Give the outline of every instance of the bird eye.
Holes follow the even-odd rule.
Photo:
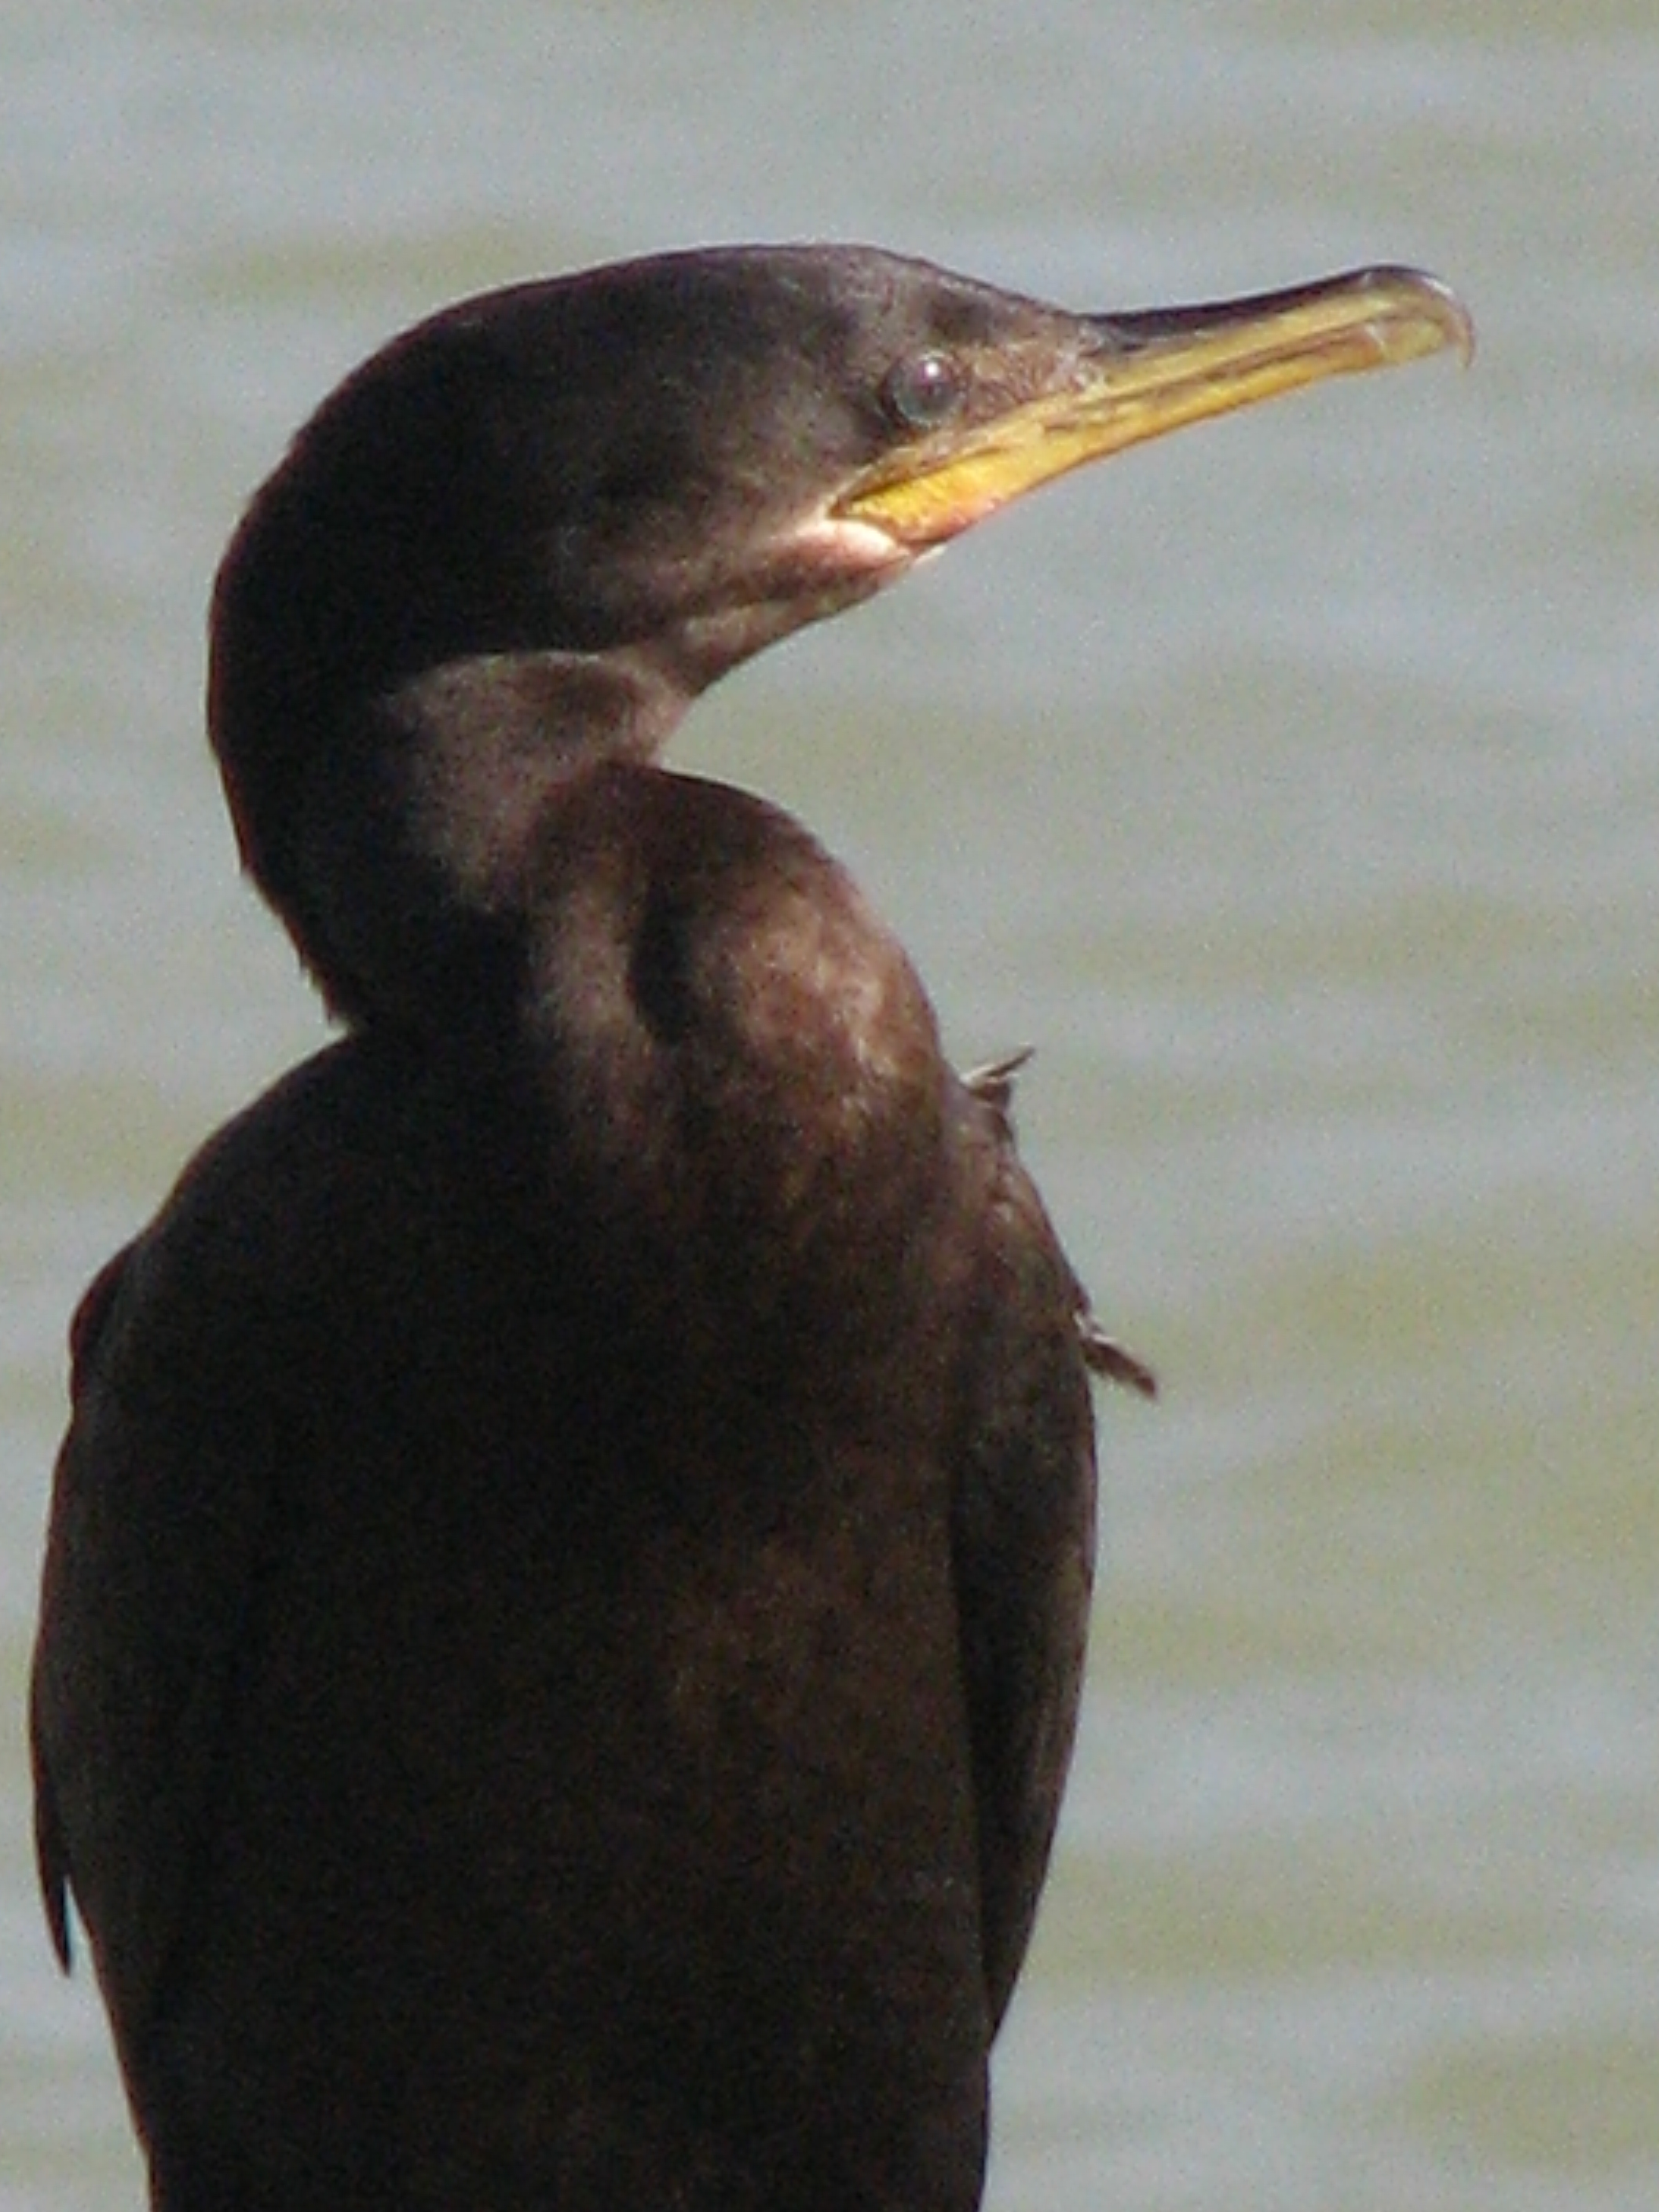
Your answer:
[[[897,363],[889,373],[884,383],[882,397],[888,413],[902,426],[919,432],[936,428],[957,413],[964,392],[964,377],[957,363],[946,353],[929,349]]]

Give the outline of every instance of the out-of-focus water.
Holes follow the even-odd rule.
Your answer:
[[[1659,2203],[1659,1498],[1653,1442],[1659,1242],[1659,32],[1650,5],[1413,4],[844,6],[100,7],[0,6],[0,1637],[6,1709],[19,1711],[70,1305],[200,1138],[321,1033],[285,945],[240,885],[199,732],[202,607],[237,504],[336,374],[391,328],[463,289],[665,244],[744,236],[864,236],[1088,306],[1250,289],[1373,258],[1423,259],[1460,283],[1481,322],[1480,362],[1344,386],[1146,451],[1034,501],[872,610],[787,646],[706,702],[678,756],[780,796],[844,853],[918,954],[964,1060],[1035,1042],[1024,1141],[1103,1311],[1164,1374],[1164,1405],[1104,1404],[1109,1553],[1079,1765],[1035,1962],[1001,2053],[994,2202],[1009,2211],[1606,2212]],[[94,1996],[55,1977],[31,1887],[21,1727],[0,1734],[0,2208],[137,2207],[142,2190]]]

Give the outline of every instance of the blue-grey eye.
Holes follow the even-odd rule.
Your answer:
[[[964,395],[965,378],[957,362],[948,353],[928,349],[899,362],[889,373],[884,383],[882,397],[888,412],[896,422],[911,429],[924,431],[939,428],[956,413]]]

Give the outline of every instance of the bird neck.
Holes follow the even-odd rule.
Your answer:
[[[402,685],[377,709],[388,737],[386,767],[408,860],[434,872],[455,905],[470,913],[512,914],[523,907],[526,860],[544,819],[563,802],[572,784],[605,763],[649,763],[659,756],[684,711],[689,694],[641,653],[544,653],[478,656],[447,664]]]
[[[677,677],[638,652],[596,655],[553,651],[480,654],[441,665],[363,703],[307,717],[303,756],[277,781],[268,773],[271,756],[295,747],[288,717],[246,720],[231,744],[220,731],[218,746],[245,863],[283,920],[335,1013],[355,1025],[373,1021],[417,1030],[482,1017],[516,992],[529,897],[526,868],[547,822],[583,780],[605,763],[653,761],[680,719],[690,695]]]

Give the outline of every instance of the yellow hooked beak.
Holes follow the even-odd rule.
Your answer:
[[[1006,404],[974,410],[894,449],[854,478],[830,510],[837,520],[868,525],[913,553],[945,542],[1023,494],[1083,465],[1190,424],[1335,376],[1406,363],[1449,348],[1467,362],[1474,350],[1474,323],[1454,294],[1436,278],[1410,268],[1382,267],[1350,272],[1283,291],[1203,306],[1075,318],[1078,343],[1048,389],[1010,395]]]

